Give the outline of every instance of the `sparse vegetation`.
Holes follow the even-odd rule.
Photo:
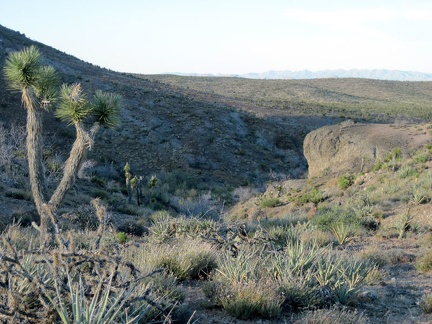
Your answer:
[[[7,109],[18,99],[12,92],[0,97],[3,123],[0,127],[0,202],[4,211],[0,219],[2,238],[0,247],[0,322],[91,322],[92,314],[106,322],[157,323],[232,322],[240,319],[273,323],[333,323],[430,322],[429,276],[416,274],[415,270],[427,273],[432,270],[429,213],[432,197],[431,144],[423,144],[411,152],[396,148],[364,168],[366,157],[362,158],[360,171],[349,170],[338,174],[337,164],[308,179],[297,179],[305,174],[305,160],[298,152],[306,132],[324,123],[336,123],[335,115],[376,121],[402,119],[391,127],[407,128],[412,136],[428,136],[431,125],[406,126],[404,118],[430,116],[429,83],[398,83],[364,80],[255,81],[232,78],[179,78],[168,76],[144,76],[161,82],[151,82],[141,77],[107,71],[75,75],[80,63],[69,70],[67,60],[55,66],[68,71],[62,78],[70,83],[82,78],[82,87],[88,89],[96,86],[121,92],[130,108],[123,117],[128,126],[116,131],[101,131],[100,147],[81,168],[76,181],[56,212],[57,242],[42,248],[36,230],[40,221],[34,209],[26,162],[24,129],[9,122],[17,117]],[[41,155],[48,193],[54,192],[63,172],[67,144],[75,140],[74,133],[43,114],[49,121],[45,147]],[[57,114],[64,119],[83,119],[89,106],[83,104]],[[82,102],[84,90],[74,86],[65,86],[61,92]],[[320,117],[303,126],[300,115]],[[285,119],[284,112],[290,112],[289,123]],[[102,113],[100,121],[111,122]],[[266,97],[259,95],[266,88]],[[279,112],[274,119],[273,108]]]

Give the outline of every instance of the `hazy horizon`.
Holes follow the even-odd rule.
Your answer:
[[[50,0],[39,2],[1,0],[0,25],[23,33],[30,38],[97,65],[117,71],[150,74],[173,73],[228,74],[263,73],[269,71],[308,71],[366,69],[370,70],[381,69],[428,73],[432,73],[432,3],[420,0],[404,1],[371,0],[355,3],[338,0],[322,2],[315,0],[292,1],[272,0],[266,2],[255,0],[245,1],[211,0],[207,1],[187,0],[180,2],[172,0],[126,0],[121,2],[91,1],[78,0],[73,3]]]

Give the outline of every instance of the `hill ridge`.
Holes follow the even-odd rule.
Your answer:
[[[263,72],[253,72],[238,74],[222,74],[200,73],[184,73],[178,72],[164,73],[182,76],[224,77],[234,77],[250,79],[266,79],[273,80],[296,79],[312,79],[335,78],[354,78],[380,80],[399,81],[432,81],[432,73],[428,73],[413,71],[382,69],[329,69],[313,71],[306,69],[302,70],[270,70]]]

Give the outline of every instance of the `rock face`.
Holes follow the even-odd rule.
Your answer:
[[[417,148],[431,141],[432,137],[429,132],[427,126],[411,125],[365,124],[352,124],[350,125],[336,125],[323,127],[309,133],[304,140],[304,154],[308,162],[308,173],[309,177],[314,177],[332,173],[344,174],[345,173],[357,173],[362,171],[366,171],[378,161],[383,161],[388,154],[396,148],[400,149],[405,156]]]

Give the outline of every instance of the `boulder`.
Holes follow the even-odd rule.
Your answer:
[[[363,124],[350,124],[346,125],[335,125],[322,127],[307,134],[304,141],[304,154],[308,162],[308,177],[317,177],[329,174],[359,173],[368,170],[376,163],[385,159],[387,155],[396,149],[400,149],[402,154],[406,155],[423,145],[431,141],[432,137],[426,126],[416,125]]]

